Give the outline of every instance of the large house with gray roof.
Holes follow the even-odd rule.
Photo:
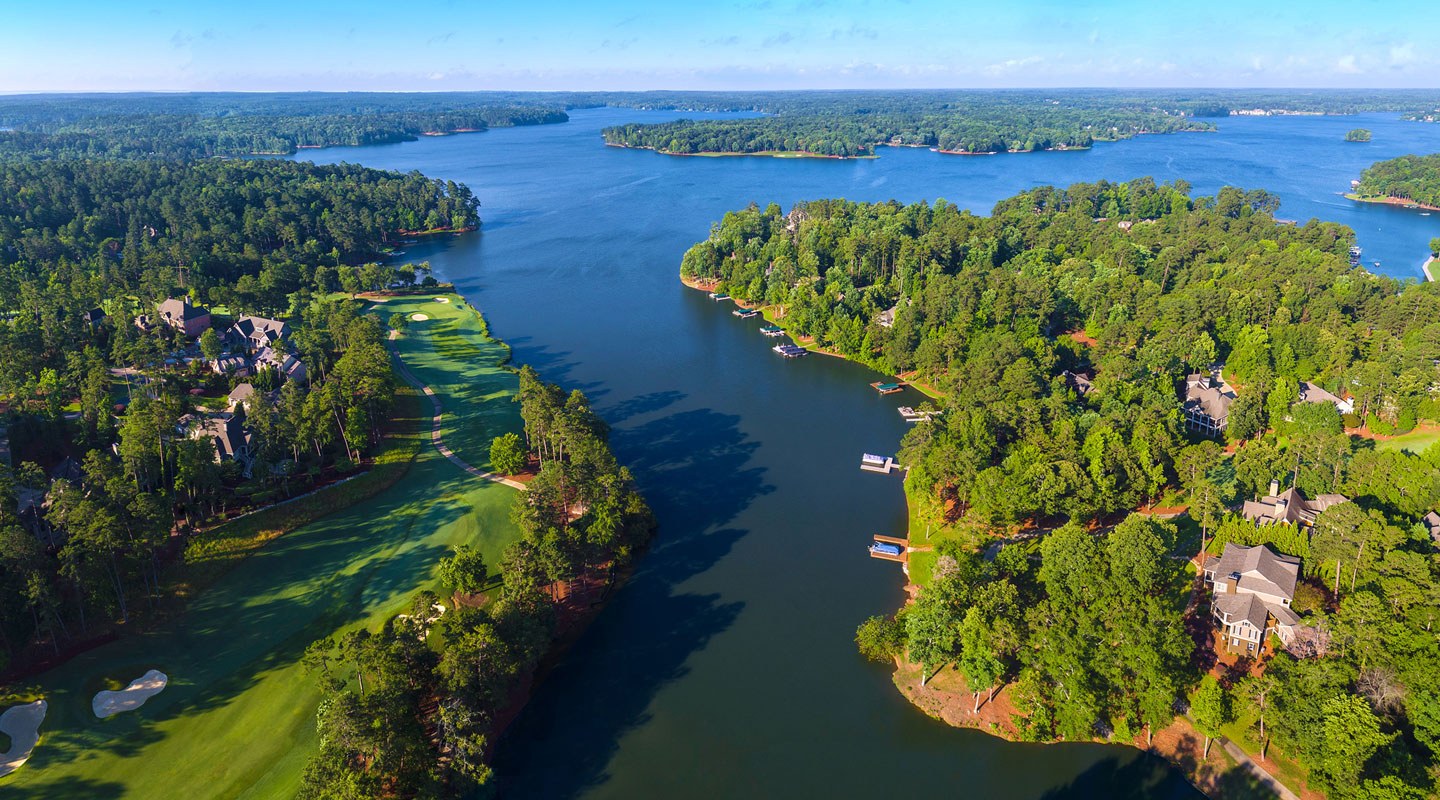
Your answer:
[[[1292,640],[1300,618],[1291,608],[1300,567],[1299,558],[1276,554],[1265,546],[1245,546],[1227,543],[1221,556],[1208,558],[1203,570],[1205,581],[1212,586],[1212,612],[1227,649],[1238,649],[1248,653],[1258,653],[1267,634],[1273,631],[1283,643]]]
[[[1229,410],[1238,395],[1219,377],[1220,369],[1210,373],[1200,373],[1187,376],[1182,406],[1187,428],[1206,436],[1218,436],[1227,428]]]
[[[1254,501],[1246,500],[1242,507],[1242,516],[1258,526],[1280,523],[1290,524],[1306,528],[1313,527],[1316,519],[1326,508],[1351,501],[1342,494],[1320,494],[1313,499],[1307,499],[1294,487],[1277,494],[1278,485],[1272,481],[1271,494]]]

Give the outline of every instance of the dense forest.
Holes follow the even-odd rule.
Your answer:
[[[1337,797],[1374,796],[1380,780],[1428,789],[1440,744],[1432,677],[1440,672],[1440,643],[1433,632],[1440,560],[1418,517],[1440,505],[1440,452],[1379,451],[1344,428],[1391,434],[1440,415],[1433,393],[1440,350],[1440,294],[1434,286],[1374,276],[1347,263],[1352,231],[1333,223],[1278,224],[1275,196],[1227,187],[1213,197],[1190,197],[1189,186],[1143,180],[1035,189],[999,203],[988,218],[949,205],[808,201],[786,213],[774,205],[729,213],[682,260],[682,275],[767,307],[788,332],[892,374],[913,372],[943,393],[942,414],[908,433],[898,459],[909,467],[907,490],[923,518],[984,533],[1070,525],[987,563],[957,545],[946,547],[929,585],[897,621],[871,622],[867,639],[884,653],[901,652],[930,668],[956,663],[975,690],[1011,681],[1024,704],[1017,725],[1033,739],[1080,738],[1152,726],[1171,718],[1200,679],[1196,644],[1183,636],[1184,583],[1176,571],[1205,539],[1263,544],[1303,558],[1311,619],[1327,636],[1320,653],[1279,655],[1266,673],[1275,680],[1270,732],[1275,744],[1310,770],[1312,782]],[[1233,456],[1185,431],[1178,393],[1185,376],[1216,364],[1238,390],[1225,434],[1237,448]],[[1229,516],[1238,501],[1266,491],[1273,480],[1310,495],[1339,491],[1356,501],[1325,512],[1308,538],[1281,524],[1260,529]],[[1079,525],[1108,525],[1170,491],[1184,496],[1199,531],[1183,538],[1166,525],[1135,518],[1098,541]],[[1349,395],[1356,413],[1344,416],[1333,404],[1299,402],[1300,380]],[[1359,754],[1342,750],[1345,725],[1371,732]],[[1240,704],[1246,688],[1222,686]],[[1089,376],[1084,393],[1068,374]]]
[[[397,267],[371,262],[408,227],[475,225],[476,202],[464,186],[350,166],[328,167],[273,161],[208,161],[178,164],[143,161],[25,161],[0,163],[0,432],[7,457],[0,470],[0,665],[25,652],[57,651],[157,601],[163,559],[174,555],[172,533],[196,529],[230,509],[264,505],[355,469],[376,447],[396,391],[382,322],[336,294],[435,280],[413,265]],[[271,344],[281,354],[243,379],[210,368],[216,358],[236,345],[220,341],[228,321],[250,312],[285,319],[289,333]],[[173,324],[136,324],[168,296],[225,305],[202,330],[183,333]],[[226,413],[227,393],[244,380],[255,390]],[[298,361],[304,373],[280,369]]]
[[[654,93],[642,101],[630,96],[606,100],[610,104],[684,110],[749,111],[771,115],[756,119],[702,120],[616,126],[603,131],[607,143],[680,154],[713,153],[799,152],[846,157],[873,155],[875,146],[889,144],[933,147],[946,152],[981,153],[1086,147],[1097,141],[1110,141],[1140,134],[1214,129],[1213,124],[1201,118],[1227,116],[1233,113],[1350,113],[1411,110],[1434,100],[1434,93],[1399,92],[1364,95],[1348,92],[1163,92],[1009,90],[1005,91],[801,92],[744,94],[706,93]]]
[[[535,96],[515,102],[501,102],[485,96],[452,95],[306,94],[81,95],[0,98],[0,158],[21,156],[36,158],[137,158],[176,159],[294,153],[298,148],[365,145],[415,140],[420,135],[485,130],[489,128],[565,122],[569,117],[558,107],[537,102]]]
[[[1154,111],[1103,110],[1089,111],[1045,104],[1029,108],[962,108],[926,113],[873,113],[846,115],[825,114],[626,125],[604,129],[603,135],[607,143],[677,154],[714,153],[799,152],[846,157],[874,155],[876,145],[928,146],[947,152],[972,153],[1021,152],[1089,147],[1096,141],[1116,140],[1143,133],[1212,130],[1212,124]]]
[[[411,612],[389,622],[378,632],[359,631],[313,645],[305,655],[326,693],[316,716],[322,748],[308,763],[299,797],[352,800],[381,796],[414,797],[469,796],[492,781],[487,761],[503,714],[514,711],[517,687],[533,672],[559,630],[592,612],[653,532],[654,520],[625,468],[618,466],[608,446],[608,426],[591,412],[588,399],[577,390],[568,394],[524,367],[519,394],[526,435],[519,454],[539,460],[539,475],[516,497],[513,515],[523,534],[507,551],[500,565],[486,565],[475,551],[462,548],[440,563],[439,576],[451,595],[443,599],[427,591],[416,597]],[[497,449],[512,444],[501,438]]]
[[[1409,155],[1377,163],[1366,169],[1361,175],[1360,185],[1356,191],[1361,197],[1389,197],[1421,204],[1440,207],[1440,154],[1423,156]]]

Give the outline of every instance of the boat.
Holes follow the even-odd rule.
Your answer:
[[[865,453],[862,457],[860,468],[863,470],[885,474],[889,474],[896,465],[893,457],[878,456],[873,454]]]
[[[795,358],[807,355],[809,351],[804,348],[791,344],[780,344],[772,348],[773,351],[787,358]]]
[[[1359,266],[1362,254],[1362,250],[1357,246],[1352,246],[1349,250],[1349,263],[1353,266]]]
[[[869,552],[873,555],[880,555],[896,557],[902,555],[903,551],[901,547],[895,544],[880,542],[873,542],[869,548]]]
[[[760,314],[758,309],[737,308],[732,314],[743,319],[746,319],[754,317]]]

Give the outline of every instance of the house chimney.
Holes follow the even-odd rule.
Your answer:
[[[1271,480],[1269,486],[1269,492],[1270,496],[1278,496],[1279,492],[1278,485],[1278,480]]]

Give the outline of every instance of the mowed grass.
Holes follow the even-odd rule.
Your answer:
[[[409,322],[409,330],[393,343],[412,372],[435,391],[443,406],[442,435],[447,445],[466,463],[488,471],[490,439],[502,433],[523,431],[517,404],[511,401],[518,389],[518,376],[503,367],[511,355],[507,346],[487,337],[481,315],[459,296],[442,294],[388,299],[374,304],[375,312],[386,318],[397,311],[408,318],[424,313],[426,320]],[[445,297],[449,303],[436,302],[435,297]]]
[[[434,587],[437,561],[459,543],[475,544],[491,564],[518,534],[508,517],[515,490],[471,477],[444,459],[429,445],[429,410],[427,403],[407,434],[424,440],[412,467],[397,483],[375,496],[289,532],[250,555],[204,590],[184,614],[148,633],[131,635],[80,656],[15,690],[42,693],[51,705],[31,762],[0,783],[4,798],[292,798],[306,761],[315,748],[314,713],[319,698],[314,679],[297,663],[305,647],[316,639],[362,625],[373,627],[403,609],[416,591]],[[516,378],[494,362],[505,349],[482,335],[479,317],[456,310],[453,327],[415,325],[399,346],[412,369],[440,393],[454,389],[465,398],[449,423],[471,459],[475,442],[520,426],[518,406],[510,401]],[[95,686],[133,679],[152,667],[169,674],[170,686],[137,711],[98,721],[89,708]]]
[[[1417,454],[1421,453],[1440,440],[1440,428],[1426,428],[1390,439],[1376,442],[1376,449],[1380,451],[1397,451],[1402,450]]]

